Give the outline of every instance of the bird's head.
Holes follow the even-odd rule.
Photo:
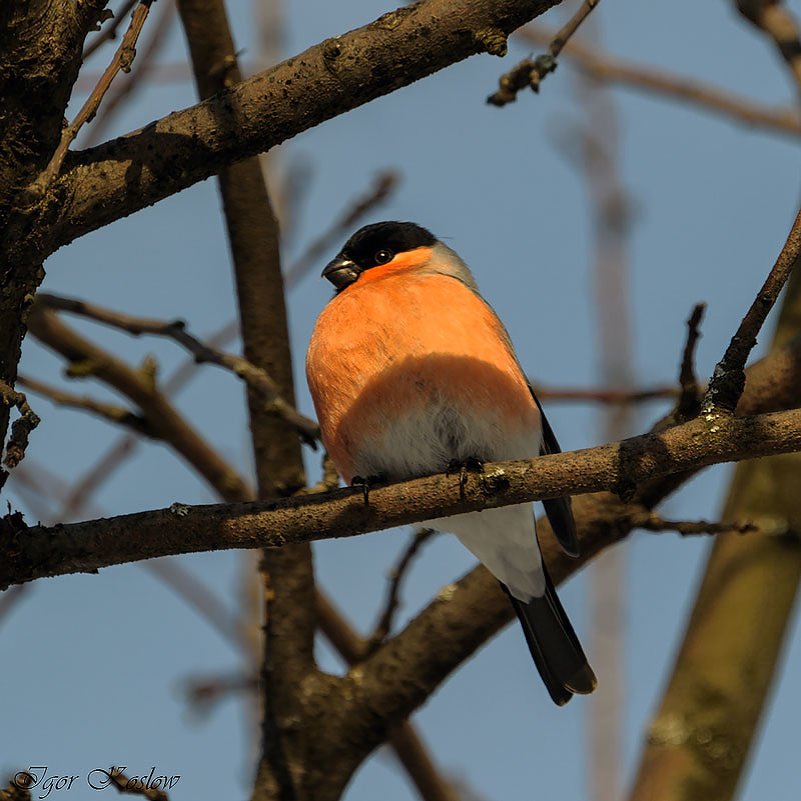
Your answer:
[[[384,268],[387,272],[397,269],[421,266],[431,259],[434,247],[438,245],[438,241],[430,231],[414,223],[408,222],[387,221],[365,226],[352,235],[337,255],[325,268],[321,274],[335,286],[337,291],[341,291],[357,281],[362,274],[375,268]]]

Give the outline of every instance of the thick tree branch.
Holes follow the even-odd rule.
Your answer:
[[[483,474],[470,475],[467,484],[460,489],[458,476],[443,474],[372,489],[365,505],[361,488],[346,488],[315,495],[231,505],[185,506],[178,503],[167,509],[61,526],[24,528],[24,536],[7,528],[1,533],[7,551],[17,554],[0,568],[0,588],[40,577],[83,571],[158,556],[231,548],[280,547],[317,540],[355,535],[465,512],[557,497],[597,492],[720,463],[801,450],[801,408],[746,417],[720,419],[710,423],[700,418],[656,434],[647,434],[603,446],[524,460],[487,465]]]
[[[0,117],[0,219],[3,223],[0,239],[0,381],[13,388],[25,329],[25,316],[34,293],[44,275],[39,259],[21,258],[21,252],[32,230],[23,214],[16,233],[6,224],[17,207],[20,190],[46,165],[57,145],[61,135],[63,117],[81,61],[81,49],[85,35],[101,17],[106,0],[31,0],[23,3],[0,3],[0,96],[3,102]],[[0,450],[8,428],[9,408],[0,404]]]
[[[154,203],[220,171],[222,167],[264,151],[320,123],[420,79],[479,52],[505,54],[508,34],[556,4],[557,0],[424,0],[383,16],[369,25],[327,40],[282,63],[193,106],[156,121],[135,132],[92,149],[68,156],[66,171],[39,206],[26,212],[25,219],[12,221],[12,230],[37,231],[25,244],[28,252],[44,256],[77,237]]]
[[[746,537],[726,535],[717,538],[710,552],[704,575],[672,675],[650,728],[630,797],[631,801],[682,795],[689,801],[728,801],[734,796],[756,734],[764,705],[775,677],[801,577],[801,497],[797,491],[801,477],[801,456],[795,454],[741,463],[735,472],[722,518],[754,520],[761,531]],[[791,275],[773,343],[774,352],[801,331],[801,272]]]
[[[263,550],[260,565],[264,614],[261,676],[263,695],[262,748],[252,799],[319,797],[323,787],[341,786],[343,780],[336,777],[338,766],[319,758],[321,739],[313,735],[310,726],[297,726],[297,720],[321,720],[320,699],[310,688],[321,684],[312,653],[316,626],[314,577],[309,543],[301,543],[281,550]],[[287,406],[294,407],[294,390],[280,255],[278,225],[258,158],[253,157],[220,170],[219,181],[228,236],[232,254],[245,359],[275,380],[275,397],[285,398]],[[179,0],[179,11],[188,42],[199,95],[202,99],[242,81],[223,0]],[[259,498],[291,495],[306,486],[300,444],[294,430],[264,406],[260,393],[249,388],[248,405]],[[309,690],[298,693],[297,688],[305,682]],[[327,714],[334,714],[336,703]]]

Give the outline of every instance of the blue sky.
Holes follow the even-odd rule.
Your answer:
[[[290,262],[383,167],[400,171],[403,185],[372,219],[414,219],[444,238],[471,266],[482,290],[506,323],[526,371],[543,384],[585,386],[598,382],[594,302],[590,290],[593,230],[583,179],[560,153],[558,138],[583,119],[566,63],[546,79],[539,97],[526,93],[504,110],[484,105],[500,74],[530,51],[517,42],[504,60],[480,55],[300,135],[277,153],[278,172],[304,168],[310,178],[284,253]],[[253,702],[227,699],[203,718],[191,712],[183,694],[187,678],[237,672],[243,661],[230,645],[140,565],[35,582],[0,626],[5,673],[0,708],[7,724],[0,733],[0,771],[46,764],[52,774],[81,774],[111,764],[182,776],[170,798],[246,797],[251,785]],[[613,95],[621,120],[621,178],[637,209],[630,240],[633,371],[638,384],[671,382],[677,374],[686,318],[696,301],[709,303],[697,354],[699,374],[708,376],[777,255],[797,208],[799,142],[765,134],[680,105],[619,89]],[[584,737],[589,701],[579,698],[560,710],[548,701],[516,627],[508,628],[458,671],[415,717],[443,772],[469,785],[480,798],[587,798]],[[77,241],[48,260],[44,288],[149,317],[182,318],[201,336],[235,316],[230,263],[215,182],[211,180]],[[793,87],[771,47],[724,3],[608,1],[595,12],[606,48],[618,54],[712,82],[768,103],[791,102]],[[708,545],[705,540],[637,533],[627,546],[624,775],[634,771],[643,731],[669,671]],[[390,568],[409,534],[393,532],[323,543],[314,549],[320,583],[360,630],[373,624]],[[213,496],[165,446],[145,442],[94,498],[96,515],[212,501]],[[801,666],[797,620],[783,670],[744,784],[742,798],[793,799],[796,716],[801,690],[790,678]],[[226,458],[249,474],[251,463],[242,390],[233,377],[207,366],[176,402]],[[32,438],[28,459],[70,482],[76,479],[120,433],[103,423],[34,398],[43,422]],[[286,56],[391,10],[374,0],[296,0],[285,8]],[[473,567],[472,557],[451,537],[440,537],[426,547],[405,586],[403,616],[413,615],[446,583]],[[314,320],[330,295],[330,286],[316,278],[323,261],[288,296],[299,408],[313,413],[301,366]],[[382,749],[362,767],[347,790],[347,801],[401,801],[415,796],[390,753]],[[239,605],[246,560],[240,553],[183,557],[180,563],[215,590],[233,613]],[[188,82],[146,87],[115,122],[119,134],[194,102],[194,86]],[[670,499],[664,510],[671,517],[714,519],[720,510],[729,466],[708,471]],[[136,363],[152,352],[165,376],[185,358],[177,347],[155,340],[137,340],[75,320],[69,322]],[[552,405],[548,415],[566,450],[598,443],[598,410],[577,405]],[[60,361],[28,339],[20,369],[31,376],[58,382]],[[257,51],[250,3],[229,3],[237,40],[247,62]],[[587,641],[588,599],[583,575],[561,590],[563,601]],[[183,38],[175,24],[162,62],[184,58]],[[635,434],[666,411],[654,403],[637,414]],[[113,394],[93,382],[67,388],[113,400]],[[93,795],[85,785],[57,795],[77,801]],[[112,53],[104,48],[86,68],[99,70]],[[340,665],[323,646],[319,659],[332,671]],[[9,497],[24,512],[27,507],[11,482]],[[318,455],[307,452],[310,476],[316,476]],[[544,19],[555,26],[564,18],[557,8]]]

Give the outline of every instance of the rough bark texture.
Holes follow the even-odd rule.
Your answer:
[[[734,797],[771,687],[801,579],[801,456],[797,453],[746,462],[737,466],[722,519],[750,520],[764,529],[753,536],[719,535],[711,549],[703,579],[670,682],[650,728],[630,800],[637,801],[659,798],[665,801],[727,801]],[[778,349],[801,330],[801,273],[795,272],[790,280],[774,344]]]
[[[699,469],[712,464],[763,455],[801,451],[801,409],[793,408],[801,402],[801,342],[795,339],[796,370],[784,376],[791,383],[789,411],[721,420],[713,425],[697,419],[657,434],[648,434],[599,447],[524,460],[485,465],[485,473],[471,477],[461,489],[458,475],[438,475],[372,489],[366,505],[360,488],[348,488],[287,499],[238,504],[183,506],[55,527],[26,527],[24,537],[4,542],[15,555],[0,567],[0,587],[41,577],[106,566],[149,557],[226,548],[286,547],[315,540],[353,535],[426,520],[433,517],[556,497],[564,492],[579,494],[632,486],[669,472],[686,478]],[[612,497],[620,512],[609,515],[609,498],[576,498],[583,558],[576,560],[554,554],[556,576],[564,577],[562,562],[574,569],[615,539],[615,528],[632,524],[632,514],[651,507],[635,497],[631,507]]]
[[[0,5],[0,164],[0,332],[0,381],[13,387],[24,333],[25,314],[44,275],[40,254],[30,252],[28,242],[41,236],[40,221],[18,214],[26,204],[23,189],[46,164],[59,142],[65,108],[81,62],[81,52],[85,35],[98,18],[105,3],[94,0],[29,0]],[[0,403],[0,442],[4,441],[9,419],[9,408]],[[8,229],[8,220],[13,217],[20,222],[13,235]]]
[[[316,712],[308,710],[309,704],[320,704],[320,678],[314,667],[315,593],[310,543],[302,543],[279,550],[264,550],[261,563],[265,612],[264,633],[262,754],[252,798],[317,797],[332,784],[332,761],[323,762],[314,749],[319,740],[307,722]],[[232,253],[245,358],[272,376],[281,395],[294,407],[294,392],[280,255],[279,230],[257,156],[223,168],[218,177],[229,242]],[[199,95],[205,98],[241,80],[225,9],[221,0],[179,0],[179,8],[189,44]],[[262,396],[252,390],[247,393],[259,498],[286,497],[306,486],[298,434],[267,407]],[[316,691],[300,689],[313,684]]]
[[[43,256],[83,234],[143,208],[215,174],[225,166],[268,149],[324,121],[413,82],[478,52],[505,53],[507,34],[556,4],[555,0],[424,0],[384,15],[369,25],[327,40],[282,63],[193,106],[153,122],[138,131],[69,157],[63,176],[30,214],[37,227],[32,243]],[[47,229],[38,225],[38,220],[48,220]]]

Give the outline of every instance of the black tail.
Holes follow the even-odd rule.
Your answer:
[[[566,613],[560,602],[548,573],[545,570],[546,590],[543,596],[533,598],[530,602],[525,603],[513,597],[505,585],[500,584],[509,597],[522,626],[533,659],[551,697],[557,705],[565,705],[574,693],[587,694],[595,689],[597,681]]]

